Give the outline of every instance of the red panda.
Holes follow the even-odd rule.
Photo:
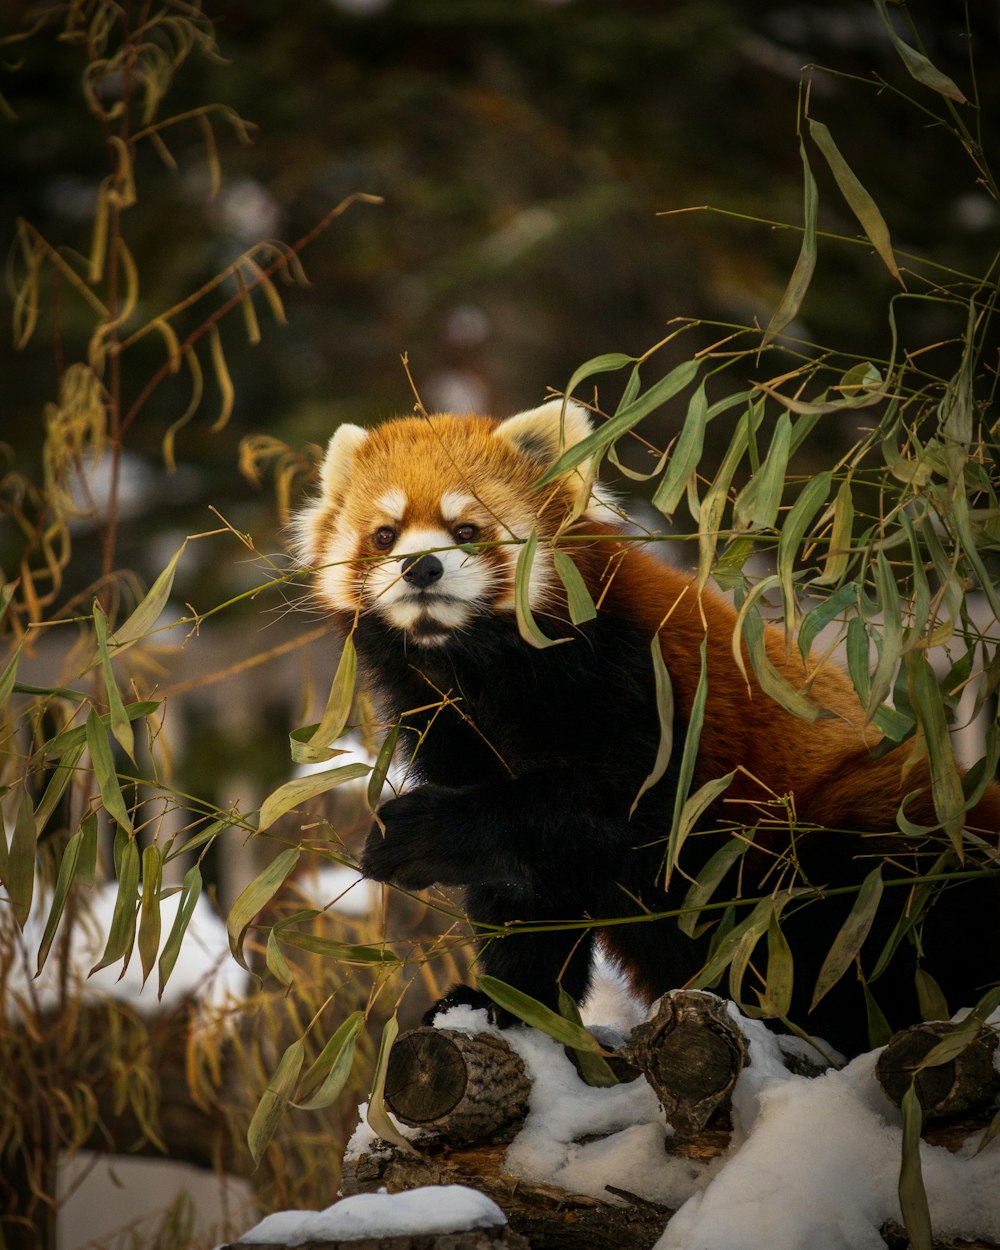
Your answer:
[[[360,665],[387,727],[398,724],[414,787],[383,804],[360,859],[366,876],[417,890],[435,883],[464,887],[467,912],[482,937],[479,967],[554,1008],[560,984],[577,1000],[586,991],[596,934],[647,1001],[698,976],[724,913],[704,912],[693,937],[681,931],[675,917],[693,879],[731,835],[753,843],[716,893],[750,899],[801,886],[781,915],[796,969],[789,1018],[849,1053],[866,1048],[866,1002],[858,975],[849,974],[809,1012],[815,978],[863,879],[886,853],[903,883],[934,858],[897,832],[896,812],[905,795],[920,790],[905,809],[911,821],[937,826],[925,761],[907,766],[907,748],[872,756],[877,741],[846,675],[828,664],[813,673],[779,631],[768,626],[766,653],[785,677],[829,713],[807,724],[764,695],[748,665],[745,678],[731,654],[736,612],[727,599],[655,559],[627,536],[606,504],[587,490],[585,464],[542,486],[538,481],[561,453],[591,433],[586,410],[557,400],[507,419],[448,415],[395,419],[370,430],[343,424],[328,442],[318,494],[295,519],[299,556],[316,571],[316,593],[342,634],[353,630]],[[895,1028],[919,1019],[914,977],[916,963],[938,980],[957,1007],[971,1003],[1000,973],[998,912],[991,887],[978,882],[965,890],[939,886],[932,906],[922,913],[904,884],[887,890],[860,960],[867,973],[897,924],[909,932],[871,991]],[[696,693],[703,639],[707,658],[707,698],[692,788],[736,770],[729,788],[687,839],[668,884],[663,866],[678,784],[681,749]],[[649,646],[657,633],[674,696],[674,748],[665,774],[636,801],[657,755],[661,736]],[[527,590],[531,613],[556,645],[538,648],[522,636],[514,611],[517,555],[533,531],[539,540]],[[576,565],[598,609],[595,618],[574,626],[553,560],[553,538]],[[991,785],[967,821],[994,841],[1000,827],[1000,789]],[[751,1005],[762,983],[752,966],[732,992]],[[763,801],[792,803],[795,820],[761,819]],[[462,986],[450,1001],[479,1001]],[[754,831],[731,833],[734,820]]]

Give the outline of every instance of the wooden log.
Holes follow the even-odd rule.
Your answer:
[[[993,1029],[984,1027],[961,1053],[945,1063],[921,1069],[920,1063],[940,1040],[954,1033],[954,1026],[946,1022],[930,1022],[910,1027],[895,1034],[880,1055],[876,1071],[878,1081],[889,1098],[898,1106],[913,1082],[926,1120],[954,1116],[988,1105],[1000,1092],[1000,1076],[994,1064],[994,1055],[999,1041]]]
[[[634,1028],[621,1053],[643,1072],[662,1104],[668,1121],[682,1139],[700,1133],[715,1113],[727,1110],[735,1082],[747,1059],[747,1041],[728,1013],[725,1002],[715,996],[693,991],[679,991],[662,996],[655,1018]]]
[[[385,1090],[386,1104],[399,1119],[410,1126],[433,1129],[449,1141],[456,1143],[513,1136],[513,1128],[525,1118],[531,1085],[522,1060],[501,1037],[487,1033],[472,1035],[453,1030],[425,1027],[401,1035],[395,1043],[388,1062]]]
[[[343,1162],[342,1187],[344,1195],[377,1191],[384,1186],[392,1193],[428,1185],[462,1184],[478,1189],[496,1202],[508,1217],[509,1227],[525,1237],[533,1250],[650,1250],[661,1236],[671,1209],[619,1192],[622,1201],[614,1205],[586,1195],[575,1194],[553,1185],[538,1183],[510,1175],[503,1170],[504,1143],[452,1145],[442,1140],[421,1141],[419,1158],[396,1149],[378,1148]]]

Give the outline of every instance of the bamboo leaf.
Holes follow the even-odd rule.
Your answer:
[[[766,346],[789,325],[797,315],[810,284],[815,267],[817,250],[816,241],[818,194],[816,183],[811,171],[804,143],[800,140],[799,148],[803,168],[804,190],[804,226],[799,255],[784,294],[767,327],[762,342],[762,348]]]
[[[341,735],[347,724],[354,698],[357,674],[357,658],[352,631],[345,639],[322,719],[307,744],[313,750],[322,751]]]
[[[618,1079],[603,1056],[595,1054],[588,1050],[574,1050],[575,1061],[581,1076],[585,1083],[593,1087],[607,1088],[619,1084]],[[560,983],[558,999],[560,1016],[583,1029],[583,1022],[576,1002]]]
[[[394,1014],[384,1027],[366,1117],[369,1127],[383,1140],[402,1149],[413,1156],[419,1154],[404,1135],[394,1125],[385,1106],[384,1091],[389,1056],[398,1032],[397,1018]]]
[[[183,939],[195,911],[202,889],[202,878],[199,864],[195,863],[186,872],[182,882],[180,897],[172,926],[159,959],[158,968],[159,987],[157,997],[162,998],[165,988],[178,957]]]
[[[760,1004],[761,1014],[766,1017],[786,1017],[791,1007],[794,974],[794,962],[791,949],[781,927],[778,909],[770,915],[767,934],[768,961],[765,988]]]
[[[268,933],[265,951],[265,964],[269,972],[286,988],[290,987],[294,981],[293,973],[280,948],[278,938],[277,925]]]
[[[290,847],[278,855],[241,893],[232,906],[227,922],[227,930],[231,950],[239,965],[249,971],[242,950],[245,934],[252,921],[274,896],[297,864],[300,853],[298,847]]]
[[[528,1024],[546,1033],[557,1041],[576,1050],[603,1056],[604,1050],[589,1031],[558,1014],[537,1000],[503,981],[486,974],[480,974],[477,978],[478,987],[500,1006]]]
[[[849,914],[830,947],[818,974],[809,1010],[811,1012],[831,988],[838,982],[854,961],[869,933],[883,893],[883,883],[880,866],[873,869],[864,880]]]
[[[248,1147],[255,1164],[259,1163],[280,1122],[288,1108],[304,1062],[305,1052],[303,1040],[299,1039],[288,1046],[283,1053],[276,1070],[252,1117],[247,1134]]]
[[[48,956],[53,940],[66,905],[71,887],[76,875],[84,835],[82,827],[76,831],[69,840],[65,848],[60,862],[52,899],[37,956],[36,975],[40,974]]]
[[[34,887],[37,834],[36,820],[29,794],[24,789],[17,810],[9,851],[6,842],[6,835],[0,830],[0,843],[2,847],[0,854],[0,878],[7,891],[15,920],[19,927],[23,928],[31,909]]]
[[[809,612],[802,620],[798,633],[798,646],[803,660],[807,660],[816,639],[822,630],[857,601],[857,586],[853,583],[848,583],[840,587],[823,602]]]
[[[905,290],[905,285],[894,258],[888,228],[874,200],[850,168],[825,125],[809,117],[810,133],[830,167],[837,185],[868,238],[890,272]]]
[[[878,551],[875,563],[875,580],[882,617],[881,646],[866,705],[866,723],[871,721],[878,707],[882,705],[892,687],[894,675],[899,664],[903,647],[903,640],[898,589],[896,581],[884,552]]]
[[[531,574],[537,551],[538,539],[537,531],[533,529],[519,552],[515,570],[515,615],[520,635],[529,644],[539,649],[570,641],[568,638],[549,639],[542,631],[535,620],[530,606]]]
[[[597,610],[583,577],[572,558],[565,552],[554,548],[552,552],[555,570],[566,591],[568,607],[572,623],[578,626],[589,620],[596,618]]]
[[[116,834],[115,853],[118,887],[109,934],[102,957],[90,970],[91,974],[125,957],[126,966],[133,947],[136,921],[136,912],[140,875],[140,856],[135,841],[121,828]]]
[[[797,608],[793,584],[794,565],[803,539],[816,514],[825,502],[830,489],[831,477],[830,471],[824,471],[809,480],[796,500],[783,524],[779,538],[777,559],[778,573],[781,589],[785,622],[786,643],[790,646],[797,616]]]
[[[4,710],[14,688],[18,668],[23,646],[23,640],[14,649],[0,676],[0,714]]]
[[[352,944],[322,937],[314,934],[298,932],[283,925],[276,928],[276,937],[282,943],[347,964],[397,966],[403,962],[399,956],[382,947]]]
[[[872,994],[867,982],[862,979],[862,986],[865,998],[867,1018],[867,1028],[870,1048],[874,1049],[886,1045],[892,1036],[893,1031],[880,1007]]]
[[[706,425],[709,418],[709,411],[703,382],[692,395],[689,401],[686,417],[670,460],[652,498],[652,505],[668,517],[672,516],[685,492],[688,482],[696,471],[703,452]]]
[[[784,487],[785,475],[789,458],[792,427],[790,414],[785,410],[779,416],[768,452],[762,464],[737,497],[734,506],[734,523],[737,529],[745,529],[753,526],[760,529],[768,529],[773,527],[777,518]]]
[[[389,732],[381,744],[375,764],[369,777],[367,792],[367,802],[370,809],[374,810],[378,805],[392,762],[401,727],[397,722]]]
[[[683,827],[684,807],[694,774],[707,697],[708,680],[706,651],[707,639],[703,638],[699,649],[700,661],[700,671],[688,723],[679,771],[670,833],[668,838],[664,879],[664,889],[668,889],[673,872],[677,865],[685,834]]]
[[[701,910],[710,900],[732,866],[740,860],[751,844],[755,831],[751,830],[746,837],[731,836],[710,858],[690,886],[682,904],[682,914],[678,919],[678,927],[682,933],[693,939]]]
[[[258,832],[264,832],[282,815],[305,802],[339,785],[368,775],[372,769],[369,764],[353,763],[295,779],[280,786],[266,798],[260,810]]]
[[[938,93],[959,103],[968,103],[967,98],[954,81],[935,67],[928,58],[908,44],[897,34],[887,8],[886,0],[875,0],[877,10],[892,43],[903,62],[907,70],[914,79]],[[912,1250],[921,1250],[915,1246]]]
[[[344,1088],[353,1067],[358,1036],[364,1023],[364,1013],[358,1010],[351,1013],[327,1042],[302,1079],[301,1084],[304,1091],[314,1091],[293,1105],[298,1109],[307,1111],[318,1110],[331,1105]]]
[[[951,1014],[941,987],[931,974],[923,966],[918,966],[915,972],[915,984],[922,1021],[939,1021],[948,1020]]]
[[[760,900],[743,920],[725,932],[715,944],[705,964],[699,972],[689,983],[691,988],[700,989],[710,987],[732,962],[740,945],[749,934],[755,942],[766,931],[775,901],[771,897]]]
[[[748,614],[743,623],[743,635],[746,641],[747,652],[759,684],[765,694],[794,715],[809,723],[818,719],[823,713],[823,709],[782,675],[767,655],[764,624],[756,609]]]
[[[95,600],[93,610],[93,617],[99,657],[107,695],[111,732],[131,760],[135,762],[134,745],[134,736],[131,723],[126,713],[112,666],[108,648],[107,635],[107,621],[100,604]]]
[[[160,945],[161,929],[160,904],[161,900],[163,859],[160,849],[155,843],[151,843],[143,850],[141,859],[142,883],[138,939],[138,946],[144,985],[156,961]]]
[[[643,795],[663,777],[669,764],[673,748],[674,702],[670,677],[663,658],[661,637],[656,633],[651,640],[650,649],[653,668],[655,697],[659,724],[659,740],[655,760],[651,771],[642,783],[629,811],[629,819],[633,815]]]
[[[852,540],[855,511],[850,476],[840,486],[835,500],[833,522],[827,553],[822,573],[812,581],[814,585],[835,585],[840,581],[847,569],[852,554],[850,549]]]
[[[127,811],[117,775],[104,724],[93,708],[89,713],[85,728],[87,745],[90,753],[92,766],[99,785],[104,807],[113,818],[130,836],[133,832],[132,823]]]
[[[902,1133],[902,1152],[898,1186],[898,1195],[903,1220],[909,1239],[910,1250],[932,1250],[933,1241],[928,1202],[923,1180],[920,1154],[922,1111],[915,1084],[911,1083],[901,1102],[903,1124]]]
[[[144,598],[127,619],[113,634],[110,641],[116,655],[148,635],[155,627],[169,599],[178,563],[187,543],[186,538],[163,570],[157,577]]]
[[[962,835],[964,824],[963,814],[965,798],[949,735],[942,694],[933,671],[923,651],[912,650],[905,655],[911,705],[916,713],[926,743],[935,811],[959,858],[963,855]]]

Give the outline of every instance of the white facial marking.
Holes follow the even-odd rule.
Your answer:
[[[474,497],[466,493],[450,491],[444,493],[441,498],[440,505],[442,518],[447,522],[453,522],[459,520],[463,515],[476,501]]]
[[[376,500],[374,506],[376,511],[381,512],[393,519],[399,521],[404,517],[406,508],[407,500],[405,493],[401,489],[395,488],[386,492]]]
[[[338,531],[322,550],[321,565],[317,572],[318,585],[320,596],[326,604],[335,609],[352,609],[357,606],[358,596],[357,574],[350,563],[357,551],[358,535],[351,530],[346,529]]]
[[[486,605],[494,588],[495,575],[486,559],[457,549],[451,536],[441,528],[415,526],[404,530],[390,555],[370,566],[366,579],[366,598],[393,626],[408,631],[421,627],[418,639],[429,625],[437,625],[446,630],[458,629],[465,625],[477,609]],[[432,551],[443,567],[441,578],[423,590],[407,582],[403,577],[402,561],[406,556],[417,555]]]

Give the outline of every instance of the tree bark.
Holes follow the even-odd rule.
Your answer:
[[[877,1077],[884,1092],[898,1106],[912,1083],[916,1088],[925,1119],[940,1119],[983,1107],[991,1103],[1000,1091],[1000,1076],[994,1064],[994,1056],[998,1043],[997,1032],[984,1026],[960,1054],[945,1063],[921,1069],[921,1061],[942,1039],[954,1033],[954,1026],[945,1022],[929,1022],[895,1033],[878,1059]]]
[[[503,1039],[491,1034],[470,1035],[450,1029],[420,1028],[401,1035],[394,1045],[388,1064],[385,1091],[386,1105],[407,1125],[437,1130],[447,1140],[456,1143],[491,1139],[501,1135],[513,1136],[512,1129],[526,1114],[530,1083],[523,1062]]]

